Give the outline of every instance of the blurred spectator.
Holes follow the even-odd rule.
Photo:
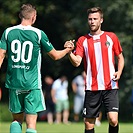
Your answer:
[[[99,114],[99,117],[96,118],[95,125],[97,126],[101,126],[102,113],[101,111]]]
[[[83,108],[85,93],[85,79],[86,75],[84,71],[81,73],[82,74],[77,76],[73,79],[72,84],[72,89],[75,94],[74,99],[74,121],[77,122],[79,121],[79,116],[81,112],[81,111]]]
[[[61,76],[61,77],[57,79],[53,82],[52,89],[52,98],[55,104],[56,108],[56,123],[61,123],[62,118],[63,116],[63,123],[67,124],[68,123],[69,113],[69,107],[68,92],[68,84],[67,77],[65,76]],[[62,113],[63,111],[63,115]]]
[[[49,124],[52,124],[53,122],[53,117],[55,110],[55,106],[51,96],[51,91],[53,82],[53,78],[51,76],[48,76],[44,77],[44,80],[43,91],[45,99],[46,105],[47,120]]]
[[[86,74],[84,70],[81,74],[81,75],[76,76],[73,80],[72,83],[72,87],[74,94],[75,92],[74,103],[74,121],[77,122],[79,121],[79,116],[83,108],[85,93],[85,82]],[[101,125],[102,113],[103,112],[100,112],[99,117],[96,118],[95,124],[96,126],[100,126]]]

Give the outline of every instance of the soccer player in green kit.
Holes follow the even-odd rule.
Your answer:
[[[47,36],[43,31],[36,28],[32,26],[36,20],[36,16],[37,12],[35,8],[35,7],[30,4],[22,4],[19,16],[21,20],[21,23],[22,24],[7,28],[4,32],[1,39],[0,46],[0,66],[1,66],[6,53],[7,53],[8,57],[8,61],[6,77],[5,87],[9,89],[9,108],[12,113],[13,117],[13,121],[10,126],[10,133],[22,133],[22,125],[25,115],[27,130],[26,128],[26,133],[37,133],[36,129],[37,113],[38,112],[45,110],[45,104],[41,88],[41,74],[40,70],[41,64],[41,47],[53,60],[57,60],[63,57],[74,49],[74,45],[71,41],[67,41],[64,43],[69,45],[69,48],[65,48],[64,50],[55,50],[53,46],[49,41],[48,37]]]

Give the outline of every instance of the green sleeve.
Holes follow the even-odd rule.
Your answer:
[[[41,38],[40,42],[42,47],[45,52],[49,52],[54,48],[52,44],[50,43],[48,38],[46,34],[42,31],[41,32]]]

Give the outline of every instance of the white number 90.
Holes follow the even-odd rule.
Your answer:
[[[12,55],[11,57],[14,62],[19,62],[20,60],[24,63],[29,63],[30,62],[32,57],[33,43],[29,41],[25,41],[22,45],[21,42],[18,40],[13,40],[11,44],[11,51],[16,55]],[[28,55],[27,54],[27,59],[25,59],[26,47],[27,46],[29,46],[29,49],[27,53]]]

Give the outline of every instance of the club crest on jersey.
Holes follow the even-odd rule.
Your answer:
[[[108,47],[110,46],[110,42],[106,41],[105,45]]]

